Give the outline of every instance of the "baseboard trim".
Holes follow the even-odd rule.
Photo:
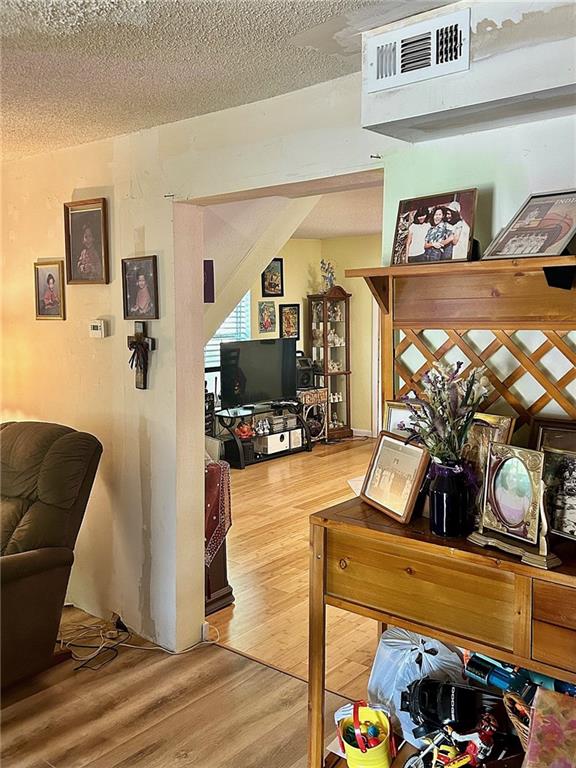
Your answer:
[[[374,436],[371,430],[359,429],[352,428],[353,436],[356,437],[372,437]]]

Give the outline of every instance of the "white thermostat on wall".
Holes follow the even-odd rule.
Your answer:
[[[93,338],[103,338],[107,335],[106,328],[106,322],[102,319],[98,319],[90,321],[89,326],[89,336]]]

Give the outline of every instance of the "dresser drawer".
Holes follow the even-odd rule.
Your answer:
[[[431,631],[437,629],[505,650],[512,650],[514,629],[514,575],[492,568],[456,561],[450,555],[451,549],[445,548],[446,554],[434,555],[416,550],[408,544],[378,541],[362,536],[352,536],[334,529],[327,529],[327,593],[332,596],[361,604],[388,614],[430,627]]]
[[[550,664],[572,672],[576,671],[576,589],[534,579],[533,586],[533,599],[532,656],[534,660]]]

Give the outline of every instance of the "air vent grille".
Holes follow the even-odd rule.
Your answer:
[[[424,34],[404,39],[401,40],[401,72],[409,72],[431,66],[432,62],[432,34],[429,32]]]
[[[421,22],[389,31],[365,33],[363,37],[363,90],[368,93],[466,70],[469,68],[470,27],[470,9],[464,9],[451,14],[434,17]]]
[[[436,31],[436,63],[440,64],[454,61],[461,57],[463,45],[462,40],[462,31],[457,23],[437,30]]]

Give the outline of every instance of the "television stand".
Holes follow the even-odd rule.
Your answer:
[[[242,469],[250,465],[292,454],[312,450],[312,441],[308,425],[303,417],[301,403],[292,401],[281,401],[273,403],[260,403],[253,406],[221,410],[215,414],[218,422],[228,434],[220,438],[224,445],[225,458],[233,468]],[[247,418],[257,421],[259,417],[265,419],[267,414],[296,416],[288,422],[295,425],[273,430],[267,435],[255,436],[243,440],[236,434],[235,430],[239,423]]]

